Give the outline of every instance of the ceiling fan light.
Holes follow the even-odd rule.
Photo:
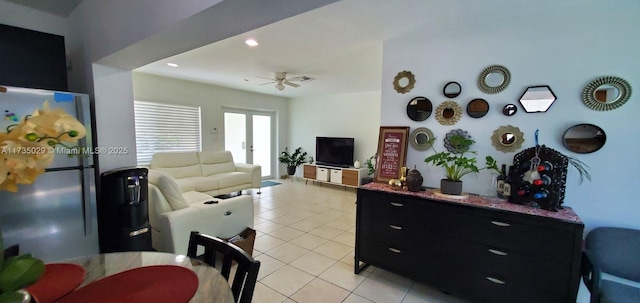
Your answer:
[[[281,83],[277,83],[275,86],[275,88],[279,90],[280,91],[284,90],[285,86]]]
[[[245,44],[246,44],[251,47],[254,47],[260,44],[255,40],[253,39],[247,39],[246,41],[245,39]]]

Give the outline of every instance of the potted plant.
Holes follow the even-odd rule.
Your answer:
[[[286,146],[285,149],[278,158],[280,163],[286,164],[287,168],[287,175],[294,175],[297,167],[306,161],[307,152],[303,152],[301,147],[298,147],[291,155]]]
[[[30,254],[26,254],[10,257],[5,260],[4,251],[4,247],[1,232],[0,235],[0,303],[21,302],[26,298],[30,297],[26,291],[23,291],[24,288],[36,282],[44,273],[45,268],[44,263],[40,260],[31,256]]]
[[[469,151],[469,146],[476,142],[471,139],[466,138],[461,135],[454,135],[449,138],[450,142],[453,147],[453,151],[449,151],[437,152],[431,144],[431,148],[437,153],[426,158],[424,161],[433,165],[438,166],[443,168],[445,173],[446,178],[441,180],[441,192],[445,194],[458,195],[462,194],[462,183],[461,178],[466,175],[472,173],[477,173],[481,170],[486,169],[490,169],[500,172],[495,159],[490,156],[485,157],[485,167],[481,168],[477,167],[476,157],[472,156],[467,156],[467,154],[478,154],[474,151]],[[436,139],[432,138],[431,143]]]

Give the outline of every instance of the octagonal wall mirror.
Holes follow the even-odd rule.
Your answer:
[[[594,80],[585,87],[583,91],[583,101],[589,108],[600,111],[606,111],[618,108],[626,103],[629,99],[631,95],[631,85],[625,80],[619,77],[605,76]]]
[[[487,101],[483,99],[477,98],[479,99],[474,99],[468,103],[466,110],[467,110],[467,114],[471,117],[476,118],[480,118],[484,116],[488,113],[489,109],[489,105]]]
[[[456,124],[461,117],[462,113],[462,109],[456,102],[452,101],[445,101],[439,105],[436,109],[436,118],[438,122],[442,125],[452,125]]]
[[[556,99],[555,95],[549,86],[531,86],[526,89],[523,94],[519,100],[526,113],[545,112],[549,109]]]
[[[416,81],[414,75],[409,71],[402,71],[397,74],[394,79],[393,86],[394,84],[394,89],[399,93],[403,94],[407,93],[413,89]]]
[[[424,97],[414,97],[407,105],[406,112],[407,110],[407,115],[411,120],[416,121],[423,121],[427,119],[431,114],[433,110],[432,104],[430,100]]]
[[[478,88],[483,92],[489,94],[495,94],[500,92],[507,88],[510,82],[510,74],[509,70],[505,67],[500,65],[493,65],[486,68],[482,71],[478,77],[477,82]]]
[[[429,149],[432,143],[432,139],[434,138],[432,131],[427,128],[422,127],[416,129],[412,131],[409,137],[409,142],[413,148],[419,151],[423,151]]]
[[[518,128],[507,124],[507,126],[502,126],[495,130],[494,131],[492,137],[491,135],[492,145],[498,150],[506,153],[511,152],[518,150],[522,145],[525,140],[524,135]]]
[[[517,106],[514,104],[508,104],[503,107],[502,113],[507,116],[512,116],[516,114],[517,112]]]
[[[582,154],[595,152],[603,147],[606,141],[606,135],[603,129],[593,124],[578,124],[567,129],[563,135],[563,143],[565,147],[571,151]]]
[[[461,91],[461,85],[457,82],[451,81],[446,84],[443,89],[443,93],[445,97],[450,98],[454,98],[460,95]]]

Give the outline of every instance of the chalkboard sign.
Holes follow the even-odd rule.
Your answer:
[[[406,157],[409,131],[409,127],[398,126],[396,127],[380,127],[378,145],[374,182],[386,183],[391,179],[396,179],[400,178],[401,168],[406,165]]]

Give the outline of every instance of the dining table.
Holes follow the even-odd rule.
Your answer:
[[[78,265],[85,269],[85,273],[84,278],[76,290],[95,282],[101,279],[131,270],[145,267],[163,265],[170,265],[188,268],[196,274],[198,279],[198,285],[195,293],[188,302],[234,303],[235,301],[228,282],[216,269],[197,259],[193,259],[183,255],[169,253],[149,251],[132,251],[128,252],[116,252],[99,254],[60,261],[59,263],[69,263]]]

